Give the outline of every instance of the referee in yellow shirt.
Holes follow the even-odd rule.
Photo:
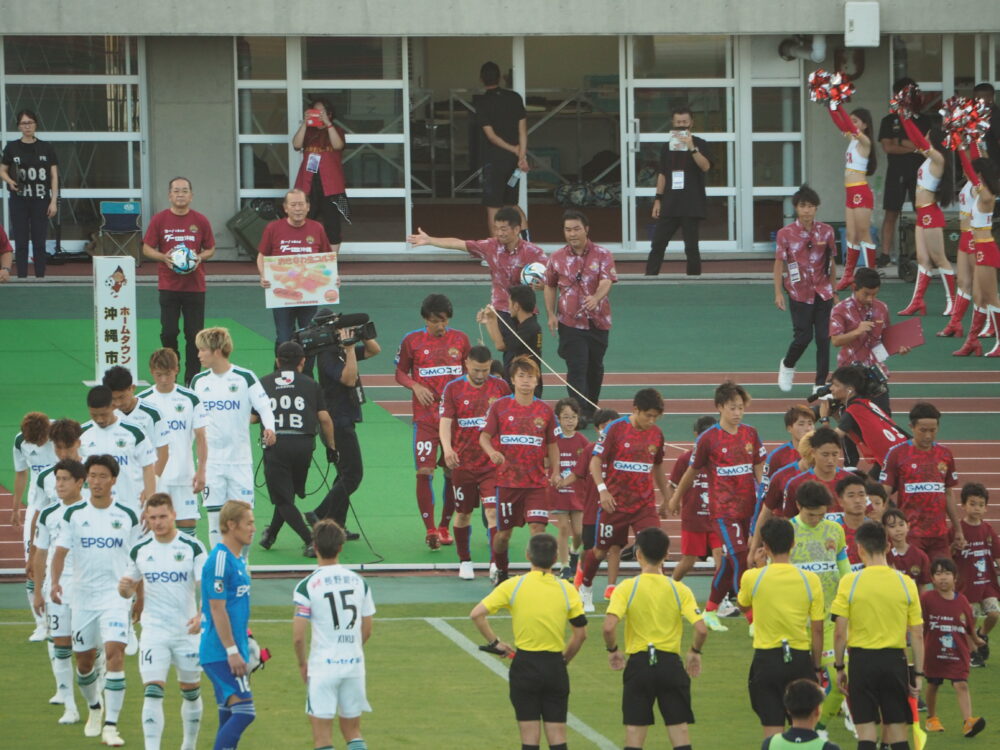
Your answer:
[[[770,563],[765,566],[748,570],[742,575],[737,604],[745,610],[752,608],[754,615],[754,656],[751,664],[748,681],[751,704],[761,723],[765,739],[784,731],[786,716],[784,695],[787,685],[797,679],[806,678],[816,680],[821,668],[825,608],[821,581],[815,573],[795,567],[790,562],[790,552],[795,540],[794,527],[787,519],[771,518],[761,526],[761,540]]]
[[[921,603],[915,581],[887,564],[887,534],[881,523],[867,521],[858,528],[855,539],[864,568],[841,579],[831,611],[837,618],[834,644],[838,686],[847,696],[858,738],[857,750],[877,750],[878,723],[883,724],[882,741],[893,750],[908,750],[907,726],[914,722],[908,698],[920,695],[924,653]],[[907,632],[912,650],[915,680],[910,684],[906,653]],[[849,654],[851,668],[849,674],[845,672],[845,646]]]
[[[493,651],[500,653],[514,653],[509,675],[509,693],[519,727],[523,750],[537,750],[540,745],[542,722],[550,750],[566,750],[566,724],[570,686],[566,666],[577,653],[586,637],[586,620],[581,599],[572,584],[552,574],[552,568],[557,558],[557,540],[545,533],[531,536],[527,550],[531,571],[525,575],[511,578],[500,584],[471,611],[470,617]],[[514,647],[500,641],[487,621],[487,614],[493,614],[502,609],[511,611],[514,636]],[[565,640],[567,622],[572,630],[568,645]]]
[[[701,651],[708,631],[693,594],[687,586],[663,575],[662,565],[669,548],[669,538],[659,527],[651,527],[638,532],[635,541],[636,556],[641,568],[641,575],[623,582],[616,587],[608,607],[603,627],[603,634],[612,670],[626,669],[623,676],[622,713],[626,731],[625,750],[637,750],[643,746],[649,727],[654,724],[653,704],[657,702],[674,750],[691,750],[688,725],[694,722],[690,693],[691,677],[697,677],[701,669]],[[683,665],[680,656],[683,617],[694,626],[693,642]],[[617,644],[616,632],[619,621],[624,618],[625,622],[625,658]]]

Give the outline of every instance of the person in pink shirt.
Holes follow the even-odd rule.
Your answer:
[[[13,259],[13,249],[7,235],[2,226],[0,226],[0,283],[4,283],[9,280]]]
[[[550,332],[559,334],[559,355],[565,360],[567,368],[568,395],[580,399],[583,412],[580,426],[591,420],[598,403],[604,374],[604,356],[607,349],[611,324],[611,308],[608,296],[612,285],[618,280],[614,260],[610,251],[589,240],[589,221],[584,213],[569,209],[563,215],[563,230],[567,245],[553,253],[547,265],[544,295]]]
[[[836,280],[834,231],[830,225],[815,220],[820,199],[817,193],[807,185],[802,185],[792,198],[797,219],[777,232],[774,271],[775,305],[780,310],[786,310],[784,291],[788,293],[788,303],[793,329],[793,338],[785,356],[779,364],[778,383],[781,390],[787,392],[792,389],[796,364],[814,337],[816,344],[816,361],[815,386],[824,386],[829,370],[830,316],[834,302],[834,288]]]

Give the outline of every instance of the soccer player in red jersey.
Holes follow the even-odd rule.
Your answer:
[[[938,558],[931,565],[934,588],[920,595],[924,622],[924,670],[927,682],[926,699],[928,716],[924,728],[929,732],[945,732],[936,711],[938,689],[946,678],[952,682],[963,719],[963,735],[969,739],[985,729],[985,719],[973,716],[968,680],[971,648],[982,644],[975,631],[975,621],[967,598],[956,591],[957,568],[950,558]]]
[[[585,611],[594,611],[592,584],[597,570],[609,549],[620,549],[627,543],[630,526],[636,534],[644,528],[659,527],[660,521],[653,487],[659,488],[664,499],[669,496],[663,465],[664,455],[664,435],[655,423],[663,415],[663,396],[653,388],[640,389],[634,396],[632,414],[610,423],[594,449],[590,464],[590,472],[600,494],[600,505],[597,518],[597,540],[594,548],[585,555],[581,563],[582,573],[579,590]]]
[[[470,551],[471,513],[482,503],[487,522],[490,544],[496,527],[495,468],[479,446],[479,432],[485,424],[487,411],[495,401],[510,394],[510,389],[502,378],[489,375],[492,362],[491,352],[483,346],[473,346],[465,362],[466,375],[449,382],[441,394],[439,434],[446,466],[452,473],[451,481],[455,498],[456,513],[453,527],[456,550],[460,561],[459,578],[470,581],[475,577]]]
[[[751,398],[744,388],[731,381],[725,381],[716,389],[714,401],[719,413],[719,422],[700,436],[695,446],[690,465],[668,502],[671,513],[676,514],[680,506],[680,500],[692,485],[698,472],[705,471],[709,478],[710,513],[721,543],[723,559],[713,580],[705,618],[706,625],[713,630],[728,630],[718,620],[715,610],[728,591],[738,591],[740,578],[747,567],[747,554],[753,516],[756,509],[757,486],[761,480],[766,452],[755,429],[741,422]]]
[[[571,579],[575,573],[575,568],[570,572],[570,556],[577,557],[582,543],[583,494],[586,490],[583,484],[564,485],[562,480],[570,475],[591,442],[581,433],[577,432],[581,410],[579,403],[574,398],[566,397],[556,403],[554,411],[558,423],[557,436],[560,482],[549,490],[550,520],[559,528],[557,561],[562,565],[562,578]]]
[[[1000,560],[1000,537],[990,524],[984,520],[989,496],[985,487],[978,483],[967,483],[961,490],[961,502],[965,517],[961,522],[960,527],[967,544],[954,554],[959,574],[958,581],[959,589],[971,603],[975,614],[985,618],[981,628],[976,632],[985,643],[972,658],[972,666],[984,666],[989,654],[988,635],[1000,618],[1000,587],[997,576],[997,565]]]
[[[865,514],[867,501],[866,481],[853,473],[838,482],[836,489],[836,496],[841,507],[841,513],[828,514],[828,518],[841,524],[845,533],[845,541],[852,572],[860,570],[863,566],[855,538],[856,533],[859,527],[868,520]]]
[[[839,512],[840,508],[836,501],[836,487],[839,481],[852,474],[839,467],[843,456],[840,438],[834,430],[828,427],[819,427],[808,437],[812,458],[812,467],[790,479],[785,488],[783,502],[783,517],[790,518],[797,514],[798,508],[795,502],[795,493],[800,485],[806,481],[818,481],[827,486],[834,501],[828,512]]]
[[[559,481],[559,457],[555,434],[556,422],[552,409],[533,396],[540,374],[538,366],[526,355],[511,361],[509,373],[515,394],[498,399],[492,404],[479,437],[479,445],[496,467],[497,530],[493,539],[493,550],[498,584],[507,579],[509,563],[508,549],[513,527],[521,527],[528,522],[532,535],[544,532],[549,516],[546,488]],[[546,476],[546,458],[550,469],[550,477]]]
[[[800,456],[798,449],[802,437],[811,432],[815,425],[815,417],[811,409],[804,405],[798,404],[789,408],[784,415],[784,425],[790,436],[789,440],[770,451],[767,455],[764,462],[761,486],[766,490],[769,479],[777,470],[799,460]]]
[[[674,569],[672,577],[675,581],[681,581],[699,559],[704,560],[711,554],[717,570],[721,561],[721,543],[713,529],[710,512],[708,476],[702,471],[696,477],[689,490],[684,495],[681,501],[680,517],[681,523],[681,557]],[[690,459],[693,451],[689,450],[680,454],[676,460],[668,481],[672,489],[676,488],[690,463]],[[696,438],[715,424],[716,418],[709,416],[702,416],[694,423],[694,434]]]
[[[792,479],[813,467],[812,447],[809,442],[810,432],[801,439],[798,448],[800,458],[796,461],[778,469],[772,473],[768,480],[756,522],[755,530],[771,516],[785,517],[785,488]],[[757,549],[757,541],[752,539],[752,548]]]
[[[909,527],[906,514],[898,508],[890,508],[883,513],[882,522],[885,527],[890,544],[887,559],[890,566],[908,575],[915,581],[919,588],[931,583],[930,561],[925,553],[919,548],[907,542]]]
[[[908,414],[914,438],[892,447],[887,454],[879,479],[889,494],[896,493],[896,504],[910,518],[911,532],[910,543],[923,550],[931,560],[940,557],[951,557],[951,542],[945,516],[951,520],[955,546],[961,548],[965,544],[956,503],[948,489],[957,485],[958,477],[952,452],[946,447],[935,442],[940,423],[941,414],[934,405],[926,402],[917,402]]]
[[[423,300],[420,312],[426,326],[404,335],[396,356],[395,381],[412,391],[413,429],[413,449],[416,468],[416,495],[418,507],[426,530],[425,543],[433,550],[452,542],[449,532],[450,519],[454,511],[454,496],[450,478],[446,468],[441,521],[435,528],[434,512],[433,475],[439,460],[439,416],[440,396],[446,384],[464,373],[464,362],[470,350],[470,343],[466,334],[448,327],[454,311],[451,301],[442,294],[431,294]]]

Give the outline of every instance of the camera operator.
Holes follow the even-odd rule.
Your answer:
[[[306,481],[315,446],[315,437],[318,427],[322,429],[323,439],[328,448],[328,456],[335,452],[333,424],[319,384],[302,373],[306,360],[305,350],[298,342],[290,341],[279,344],[277,351],[277,371],[261,379],[261,383],[270,401],[275,420],[276,443],[263,452],[265,479],[270,498],[275,507],[271,524],[263,529],[259,542],[264,549],[269,549],[274,543],[283,524],[287,522],[305,543],[303,554],[307,557],[316,557],[310,530],[295,504],[295,494],[304,499]]]
[[[858,453],[873,464],[872,475],[877,477],[886,455],[892,447],[909,439],[909,435],[899,428],[885,411],[878,406],[872,397],[883,384],[874,380],[864,367],[856,365],[838,367],[834,373],[829,386],[829,393],[820,397],[818,425],[828,425],[832,414],[836,416],[838,423],[836,430],[842,438],[847,437],[851,443],[845,443],[846,465],[855,464]]]
[[[316,356],[320,381],[331,417],[339,457],[336,461],[337,477],[329,492],[313,513],[307,513],[306,517],[313,523],[316,519],[331,518],[344,528],[351,495],[358,489],[363,477],[363,462],[355,425],[363,420],[361,406],[365,399],[358,370],[358,362],[376,356],[381,350],[373,323],[367,323],[352,329],[343,328],[340,333],[340,345],[323,350]],[[323,308],[317,315],[318,320],[332,314],[329,309]],[[357,540],[358,533],[344,530],[348,540]]]

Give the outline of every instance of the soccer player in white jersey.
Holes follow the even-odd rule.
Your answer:
[[[34,612],[46,619],[53,650],[51,664],[57,687],[56,699],[64,705],[64,712],[59,721],[60,725],[77,723],[80,718],[74,699],[71,655],[72,619],[71,604],[68,599],[58,604],[52,601],[50,593],[53,553],[66,509],[85,500],[83,486],[86,474],[83,464],[74,459],[62,459],[51,469],[60,502],[48,507],[39,514],[33,546],[32,575],[39,583],[35,591],[33,605]],[[64,562],[63,575],[72,576],[72,556],[68,555]]]
[[[65,512],[51,567],[50,597],[57,605],[69,601],[73,607],[73,646],[77,661],[77,682],[90,709],[84,732],[87,737],[100,736],[106,746],[120,746],[125,744],[116,727],[125,697],[124,655],[130,616],[130,602],[119,595],[117,586],[128,565],[128,552],[138,540],[141,533],[139,518],[133,510],[113,498],[113,489],[119,474],[118,464],[112,455],[93,455],[86,459],[87,482],[91,495],[89,501],[70,506]],[[104,646],[107,670],[103,699],[104,721],[102,728],[102,705],[96,682],[95,657],[98,646]],[[65,594],[62,580],[66,558],[73,552],[73,579]]]
[[[169,436],[162,412],[153,405],[136,396],[134,383],[130,370],[121,366],[115,366],[106,370],[101,383],[112,390],[112,404],[120,418],[140,426],[154,447],[157,456],[154,470],[157,477],[161,476],[169,458]]]
[[[22,527],[25,557],[30,575],[31,568],[29,554],[32,537],[32,524],[38,510],[31,505],[31,484],[36,480],[39,473],[52,466],[57,460],[48,434],[50,424],[48,416],[40,412],[30,412],[22,418],[19,432],[15,435],[13,447],[13,461],[15,472],[11,518],[14,528]],[[40,618],[35,615],[36,626],[28,641],[40,641],[46,639],[46,625],[44,617]],[[35,583],[29,575],[25,583],[29,609],[34,598]],[[22,515],[21,502],[27,502],[27,509]]]
[[[116,499],[134,512],[139,513],[143,501],[155,492],[155,471],[156,453],[145,433],[139,426],[129,421],[119,418],[112,404],[112,392],[107,386],[95,386],[87,394],[87,404],[91,419],[82,425],[81,447],[80,451],[84,458],[95,455],[110,455],[116,459],[120,469],[114,490]]]
[[[318,568],[296,586],[293,598],[296,608],[293,623],[293,643],[301,675],[307,686],[307,711],[312,725],[314,749],[333,750],[332,728],[334,716],[338,716],[341,731],[349,750],[368,750],[361,733],[361,713],[372,710],[366,699],[364,654],[363,646],[370,636],[375,608],[370,589],[362,577],[339,563],[339,555],[345,540],[344,531],[333,520],[325,519],[318,522],[312,531],[318,559]],[[306,633],[311,623],[311,639],[307,659],[306,650]]]
[[[154,406],[159,410],[167,427],[170,451],[166,467],[157,479],[157,491],[170,495],[177,518],[176,525],[181,532],[193,536],[199,515],[197,496],[205,487],[205,469],[208,453],[206,433],[207,415],[204,407],[193,391],[176,384],[179,362],[176,352],[165,347],[153,352],[148,363],[155,387],[143,391],[138,396],[141,400]],[[197,454],[197,468],[192,456],[192,440]]]
[[[200,616],[196,596],[207,555],[202,543],[178,530],[171,496],[157,492],[146,501],[144,519],[152,535],[131,548],[126,572],[118,584],[118,592],[124,598],[138,594],[137,605],[142,604],[139,670],[144,684],[142,719],[146,750],[160,750],[164,726],[163,702],[166,678],[171,663],[175,666],[182,696],[183,750],[195,750],[203,708],[200,692],[199,640]]]
[[[275,443],[274,418],[269,399],[256,375],[249,370],[231,364],[229,358],[233,350],[232,339],[227,328],[215,327],[202,330],[196,336],[199,361],[206,368],[192,379],[191,388],[204,406],[208,415],[207,438],[209,453],[203,502],[208,515],[209,547],[214,548],[221,540],[219,529],[219,512],[227,500],[237,500],[253,507],[254,497],[253,467],[249,427],[251,411],[256,411],[263,426],[262,438],[266,447]]]

